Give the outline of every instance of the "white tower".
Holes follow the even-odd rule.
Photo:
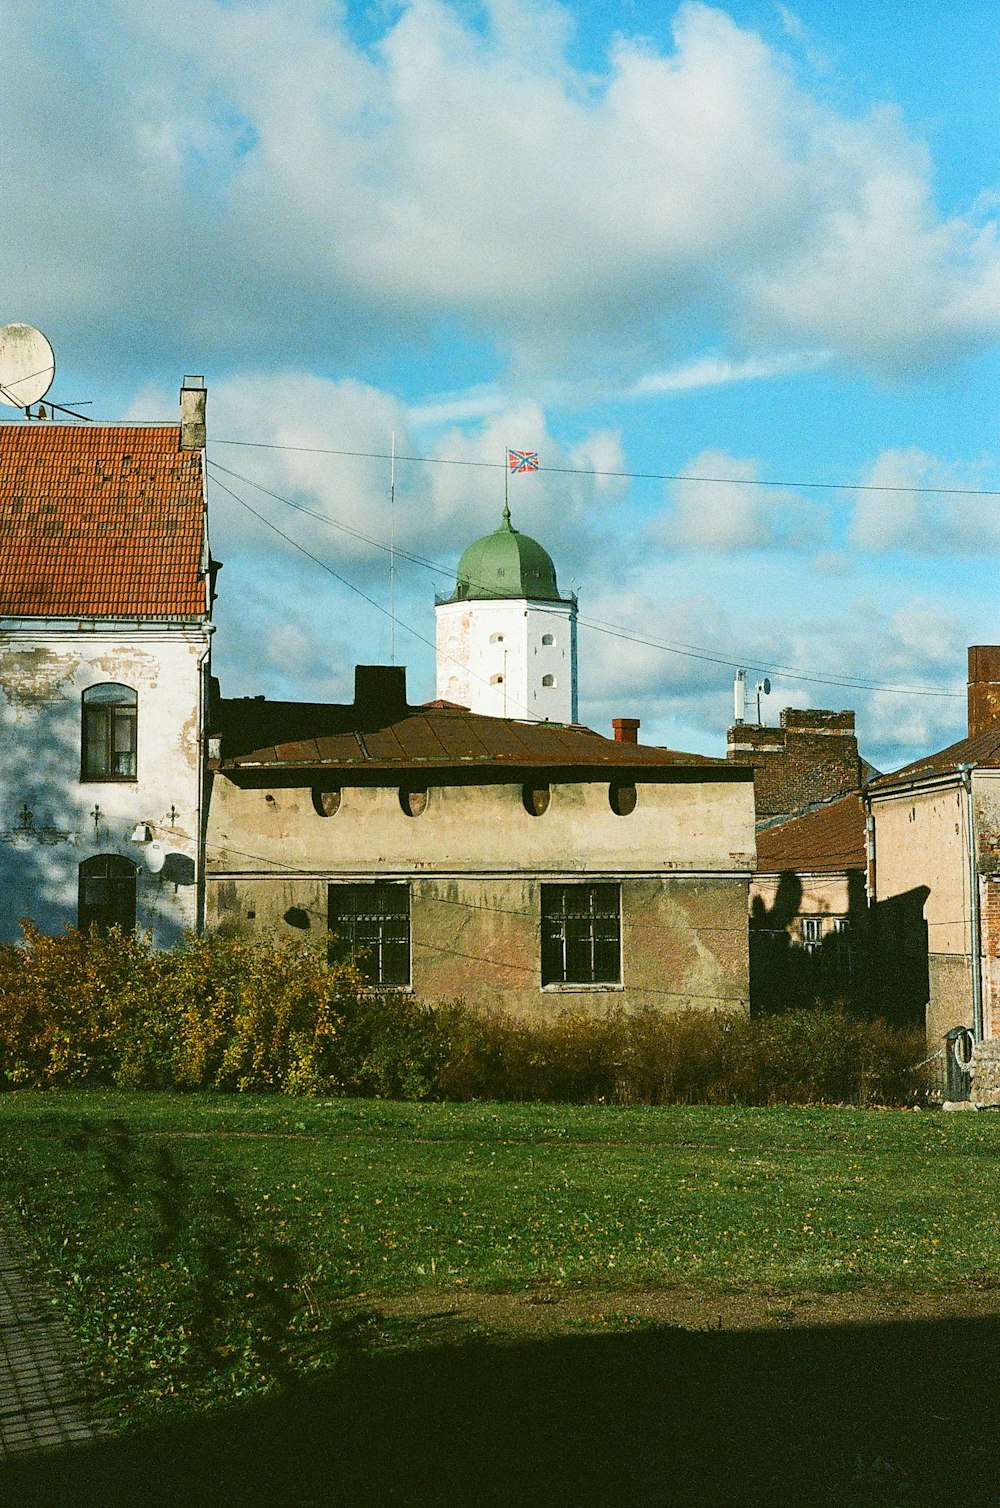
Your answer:
[[[468,547],[459,561],[455,591],[436,603],[436,696],[485,715],[563,723],[577,722],[577,605],[575,597],[560,597],[552,559],[538,542],[512,528],[509,509],[505,503],[501,527]]]

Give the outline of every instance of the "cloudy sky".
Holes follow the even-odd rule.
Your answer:
[[[43,328],[57,352],[55,398],[97,418],[172,418],[181,375],[204,372],[209,385],[212,537],[223,562],[215,661],[227,692],[337,699],[350,693],[354,661],[405,661],[413,700],[433,696],[433,604],[465,544],[500,521],[506,445],[538,450],[542,471],[509,482],[514,523],[545,543],[581,611],[581,716],[605,732],[611,715],[639,715],[645,740],[722,753],[735,665],[772,682],[765,721],[787,706],[856,707],[863,751],[885,770],[961,735],[966,645],[1000,640],[996,573],[1000,512],[996,399],[1000,374],[1000,19],[994,3],[965,0],[945,26],[939,2],[912,0],[902,11],[848,0],[726,4],[524,0],[143,0],[22,0],[4,16],[5,90],[0,114],[2,323],[19,319]],[[392,628],[387,543],[398,544]],[[398,453],[393,511],[387,455]]]

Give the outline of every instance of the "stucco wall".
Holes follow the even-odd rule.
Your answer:
[[[613,1008],[704,1009],[745,1010],[749,1002],[745,877],[637,876],[621,879],[622,981],[619,987],[568,985],[542,987],[540,952],[541,881],[523,876],[411,878],[411,963],[413,992],[432,1002],[460,999],[482,1006],[500,1006],[523,1018],[551,1015],[567,1010],[601,1011]],[[322,941],[326,929],[328,879],[316,877],[246,876],[208,881],[208,926],[221,932]]]
[[[539,818],[525,812],[521,784],[432,786],[423,816],[404,816],[396,786],[343,787],[339,812],[328,818],[317,815],[308,788],[241,788],[225,777],[214,778],[207,841],[207,927],[265,935],[322,937],[327,925],[327,897],[330,881],[381,877],[410,881],[413,990],[431,1001],[461,998],[480,1004],[501,1004],[518,1015],[641,1006],[746,1009],[748,998],[747,890],[754,849],[752,787],[748,782],[640,782],[636,812],[620,818],[609,807],[607,781],[552,783],[549,809]],[[587,877],[620,881],[623,970],[621,987],[541,987],[539,932],[542,882]]]
[[[610,807],[607,780],[551,782],[549,808],[539,817],[525,811],[521,784],[456,783],[430,786],[426,810],[418,818],[403,814],[397,785],[343,786],[339,811],[329,818],[316,815],[309,787],[241,786],[223,774],[214,778],[207,835],[206,873],[310,870],[339,874],[458,872],[607,873],[668,870],[751,871],[755,852],[752,784],[748,781],[676,778],[668,771],[662,780],[639,781],[636,808],[628,817],[617,816]]]
[[[201,671],[209,640],[205,631],[126,628],[115,634],[79,626],[64,629],[0,628],[0,941],[18,937],[20,917],[28,917],[45,931],[56,932],[77,922],[79,864],[95,854],[120,854],[138,864],[137,926],[150,932],[156,945],[167,945],[197,921],[196,869],[201,765],[199,720]],[[137,691],[137,778],[133,781],[81,781],[81,699],[84,689],[107,680],[129,685]],[[131,833],[139,822],[153,823],[155,848],[131,842]]]
[[[531,602],[521,599],[472,601],[440,604],[436,609],[436,695],[483,715],[567,723],[576,720],[576,610],[572,604]],[[545,675],[552,675],[555,684],[547,687],[542,684]],[[550,646],[542,642],[548,635],[554,640]]]

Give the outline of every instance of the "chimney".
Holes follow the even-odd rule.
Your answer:
[[[357,665],[355,669],[355,688],[354,705],[359,712],[389,721],[403,715],[408,709],[405,666]]]
[[[204,377],[199,375],[185,375],[180,393],[181,427],[180,450],[204,450],[206,445],[206,408],[207,392]]]
[[[638,730],[640,726],[640,720],[633,718],[612,718],[612,725],[614,732],[614,740],[619,743],[638,744]]]
[[[1000,723],[1000,645],[970,646],[968,652],[968,735],[973,738]]]

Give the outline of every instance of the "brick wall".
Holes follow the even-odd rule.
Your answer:
[[[973,737],[1000,722],[1000,646],[971,646],[968,650],[968,736]]]
[[[987,878],[982,881],[981,900],[981,944],[984,960],[984,1035],[1000,1038],[1000,879]]]
[[[828,801],[858,789],[862,779],[862,768],[857,743],[854,712],[787,708],[782,711],[780,727],[741,723],[728,729],[727,758],[736,763],[753,765],[755,773],[755,796],[758,821],[793,815],[815,804]]]

